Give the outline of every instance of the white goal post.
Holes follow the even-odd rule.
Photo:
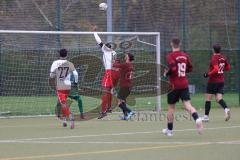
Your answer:
[[[156,83],[157,93],[155,110],[158,112],[162,111],[161,110],[161,70],[160,66],[161,62],[161,58],[160,37],[160,33],[158,32],[97,32],[100,36],[101,38],[101,35],[109,37],[110,36],[114,37],[113,40],[114,42],[115,36],[119,36],[118,39],[122,37],[128,36],[129,37],[125,39],[129,39],[131,41],[135,40],[138,45],[139,46],[143,46],[146,48],[151,48],[149,49],[155,48],[155,61],[157,73],[156,74]],[[86,32],[66,31],[36,31],[16,30],[0,30],[0,41],[2,37],[7,36],[12,36],[12,35],[21,37],[22,34],[26,37],[30,36],[33,37],[37,35],[48,36],[52,35],[55,36],[80,36],[92,36],[93,38],[93,32]],[[20,43],[20,40],[23,44],[24,39],[25,38],[21,39],[16,38],[16,40],[12,40],[15,38],[12,38],[8,43],[10,42],[12,46],[16,46],[15,45],[19,48],[21,48],[21,44],[17,45],[13,43]],[[150,41],[148,41],[148,38],[143,38],[146,36],[152,36]],[[5,82],[1,78],[0,83],[0,84]],[[3,59],[0,58],[0,66],[3,60]],[[5,94],[0,93],[0,97]],[[0,103],[0,105],[3,105],[3,104]],[[2,43],[2,41],[1,40],[0,43]],[[45,43],[43,42],[41,41],[41,43]],[[0,44],[0,48],[1,46],[2,44]],[[27,40],[26,43],[28,43]],[[31,41],[30,39],[29,42]],[[1,106],[0,107],[1,110]]]

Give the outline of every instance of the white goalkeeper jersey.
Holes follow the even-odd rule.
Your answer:
[[[101,47],[103,54],[103,62],[105,70],[110,70],[112,69],[113,59],[113,58],[116,54],[116,53],[113,49],[109,48],[104,44],[102,42],[100,38],[96,32],[95,31],[94,36],[97,42]]]
[[[109,48],[105,46],[105,43],[102,47],[103,57],[103,63],[106,71],[107,70],[111,70],[112,68],[113,57],[116,55],[116,52],[111,49],[109,49]]]
[[[71,73],[73,73],[75,81],[76,84],[78,81],[78,74],[73,64],[74,63],[68,62],[70,61],[60,59],[53,62],[50,71],[50,77],[52,78],[56,78],[56,89],[59,90],[70,90],[71,88],[71,82],[70,77],[71,79]]]

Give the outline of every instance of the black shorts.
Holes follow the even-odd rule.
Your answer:
[[[224,83],[208,83],[207,86],[206,93],[209,94],[218,94],[216,93],[224,94],[223,87],[224,89]]]
[[[130,88],[125,87],[127,88],[123,87],[125,88],[120,88],[119,92],[118,93],[118,99],[126,101],[126,99],[130,94],[131,91]]]
[[[183,101],[191,100],[190,99],[189,89],[187,88],[185,89],[178,89],[174,90],[169,93],[168,92],[167,98],[168,104],[174,104],[179,101],[179,98]]]

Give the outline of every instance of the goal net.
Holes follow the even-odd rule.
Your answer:
[[[73,94],[80,94],[83,104],[83,108],[84,112],[88,112],[101,105],[101,81],[104,69],[102,62],[102,53],[93,36],[93,32],[65,32],[43,31],[14,31],[0,30],[0,112],[12,115],[49,115],[55,113],[55,107],[57,102],[57,98],[51,82],[48,81],[50,67],[53,61],[58,59],[58,49],[65,48],[69,51],[68,60],[74,63],[79,75],[79,90]],[[134,68],[134,76],[133,80],[134,84],[131,94],[127,100],[128,105],[134,110],[138,111],[142,110],[153,111],[160,110],[161,104],[161,94],[167,93],[172,88],[169,84],[161,78],[161,70],[165,69],[160,64],[160,34],[156,32],[146,32],[142,33],[126,32],[98,32],[103,42],[111,42],[113,47],[122,63],[123,61],[124,53],[129,52],[135,55]],[[75,114],[79,113],[76,101],[72,100],[71,109]],[[117,92],[118,88],[117,86],[114,91]]]

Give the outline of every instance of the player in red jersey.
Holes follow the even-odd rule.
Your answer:
[[[174,89],[167,95],[168,103],[168,108],[167,119],[168,121],[167,128],[162,131],[165,135],[170,136],[174,135],[173,134],[173,123],[174,117],[173,115],[175,107],[176,102],[178,102],[180,98],[186,111],[188,111],[192,116],[196,123],[197,130],[200,135],[203,131],[203,127],[201,118],[199,118],[198,114],[195,108],[191,105],[189,92],[188,87],[188,80],[185,73],[192,72],[192,65],[189,56],[185,53],[180,51],[180,41],[178,38],[174,38],[171,42],[172,51],[171,53],[167,55],[167,62],[169,69],[164,71],[164,75],[169,77],[169,80],[171,84],[172,84]]]
[[[209,69],[208,73],[205,73],[204,76],[205,78],[209,77],[207,87],[205,98],[205,114],[203,118],[201,119],[205,122],[208,122],[209,120],[209,114],[211,107],[211,100],[213,95],[215,95],[215,98],[218,103],[224,108],[225,114],[225,121],[228,121],[230,118],[230,110],[223,99],[224,78],[224,72],[230,70],[230,65],[227,60],[221,53],[221,46],[218,44],[214,44],[213,47],[214,52],[211,58],[210,64],[209,65]]]
[[[121,64],[122,63],[115,63],[112,67],[119,68],[120,72],[120,79],[119,86],[120,88],[118,94],[118,105],[121,109],[122,110],[124,115],[122,118],[122,120],[128,120],[135,114],[128,106],[127,108],[126,101],[127,97],[130,95],[132,86],[133,86],[133,82],[132,82],[134,66],[133,66],[132,62],[134,59],[134,55],[130,53],[126,53],[125,56],[125,63]]]

